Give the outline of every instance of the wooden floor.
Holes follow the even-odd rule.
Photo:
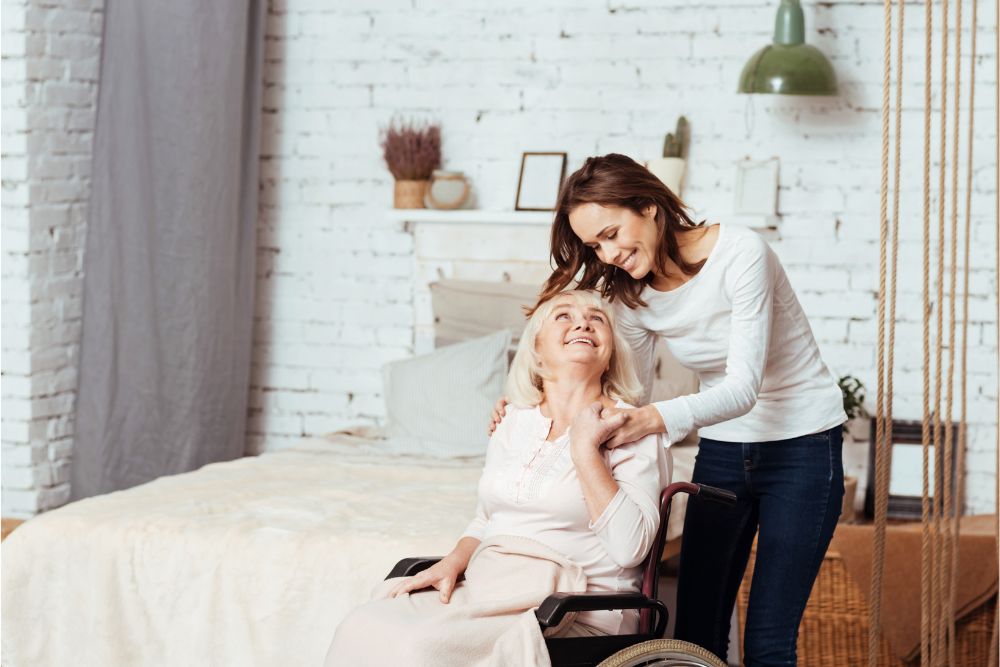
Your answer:
[[[0,542],[4,539],[25,520],[8,518],[2,518],[0,521]]]

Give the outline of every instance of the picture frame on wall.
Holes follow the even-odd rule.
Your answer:
[[[736,171],[734,213],[738,216],[752,216],[770,218],[777,216],[777,199],[779,183],[779,159],[775,157],[770,159],[760,160],[744,159],[736,163]]]
[[[551,211],[555,210],[561,185],[565,177],[567,158],[567,152],[523,152],[515,202],[515,211]]]
[[[887,518],[903,520],[920,520],[922,513],[923,477],[923,429],[921,421],[892,420],[892,452],[887,513]],[[865,516],[870,519],[874,518],[875,488],[876,420],[872,417],[870,425],[868,479],[865,501]],[[935,490],[942,487],[943,471],[941,476],[935,475],[935,449],[932,441],[929,450],[930,492],[932,497]],[[952,426],[952,442],[957,445],[952,451],[952,485],[954,490],[957,477],[955,459],[960,425],[956,421]],[[942,446],[945,438],[945,426],[942,422],[941,440]],[[957,505],[960,509],[963,505],[962,498],[957,498]]]

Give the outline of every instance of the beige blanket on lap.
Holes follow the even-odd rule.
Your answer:
[[[374,589],[373,600],[353,611],[338,627],[326,659],[327,667],[338,665],[432,665],[442,667],[521,665],[549,666],[550,662],[534,611],[547,596],[554,592],[584,592],[588,583],[581,568],[545,546],[531,539],[512,536],[498,536],[483,542],[470,561],[464,580],[458,584],[448,604],[441,604],[438,591],[426,590],[397,598],[387,598],[388,592],[399,583],[399,579],[387,580]],[[557,634],[573,622],[570,614],[560,626],[546,634]]]

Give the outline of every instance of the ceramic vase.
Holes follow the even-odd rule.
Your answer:
[[[394,208],[401,209],[424,208],[424,200],[429,183],[427,180],[396,180],[394,187]]]
[[[424,200],[424,205],[428,208],[444,210],[451,210],[460,208],[468,199],[470,191],[469,181],[461,171],[434,170]]]
[[[645,165],[649,171],[659,178],[675,195],[680,196],[680,190],[685,169],[685,159],[674,157],[667,157],[665,158],[657,158],[647,161]]]

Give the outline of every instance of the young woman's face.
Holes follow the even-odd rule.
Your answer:
[[[536,339],[535,347],[539,358],[546,369],[555,371],[568,364],[585,364],[599,374],[608,368],[613,349],[613,336],[608,317],[600,310],[591,306],[577,303],[572,297],[557,297],[554,307],[543,322]]]
[[[569,212],[569,223],[577,237],[586,245],[592,248],[601,262],[614,265],[625,271],[636,280],[644,278],[655,266],[657,232],[654,219],[656,207],[652,205],[646,208],[640,216],[629,209],[615,206],[605,207],[595,203],[585,203]]]

